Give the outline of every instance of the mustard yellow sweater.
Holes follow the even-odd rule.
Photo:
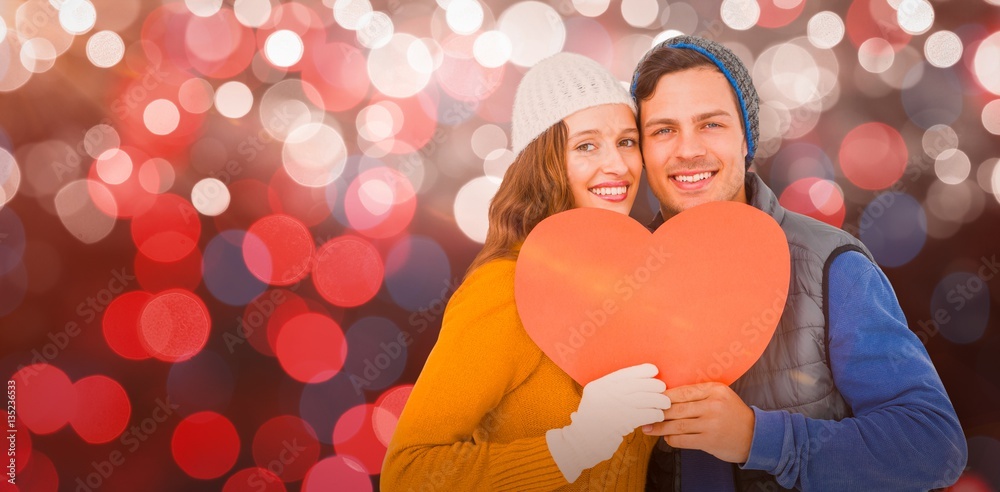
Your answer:
[[[514,297],[514,260],[496,260],[475,270],[453,295],[445,312],[441,331],[403,411],[387,451],[381,475],[381,487],[383,491],[560,490],[643,490],[648,460],[656,439],[637,431],[628,436],[612,458],[585,472],[570,485],[557,467],[547,447],[545,432],[570,424],[570,415],[579,405],[583,388],[554,364],[528,336],[517,314]]]

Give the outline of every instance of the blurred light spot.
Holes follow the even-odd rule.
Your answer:
[[[17,481],[23,484],[30,484],[30,492],[55,492],[59,490],[59,474],[51,459],[42,452],[35,450],[31,455],[29,460],[26,466],[21,473],[17,474]],[[29,490],[28,486],[13,490]]]
[[[88,39],[86,47],[87,56],[93,65],[100,68],[108,68],[117,64],[124,57],[125,51],[124,41],[116,32],[104,30],[96,33]]]
[[[256,467],[243,469],[231,475],[226,481],[222,488],[222,492],[287,492],[287,489],[279,477],[267,469]],[[282,461],[276,462],[280,465]]]
[[[347,158],[347,148],[339,132],[326,124],[318,123],[309,123],[298,127],[290,133],[282,149],[282,162],[285,170],[291,178],[303,186],[316,187],[326,186],[338,178],[344,170]]]
[[[476,61],[486,68],[494,68],[502,66],[509,61],[512,54],[513,46],[509,38],[502,31],[486,31],[478,36],[475,41],[473,47],[473,53]]]
[[[349,30],[356,30],[360,28],[362,23],[366,16],[372,14],[372,6],[368,0],[335,0],[333,6],[333,13],[335,21],[343,28]]]
[[[217,179],[213,178],[203,178],[192,187],[191,196],[191,201],[196,210],[202,214],[208,216],[216,216],[221,214],[227,210],[230,204],[231,197],[228,189],[224,183]]]
[[[999,203],[1000,201],[1000,165],[997,165],[995,161],[992,170],[992,176],[990,181],[994,196]]]
[[[223,412],[229,408],[234,391],[235,376],[228,362],[221,356],[212,350],[204,350],[195,356],[187,360],[173,364],[170,369],[166,382],[166,387],[170,398],[179,408],[180,415],[188,415],[201,411],[209,410]]]
[[[203,349],[207,341],[211,324],[208,309],[201,299],[189,291],[181,289],[171,289],[157,294],[145,303],[139,321],[139,339],[145,349],[154,357],[162,361],[177,362],[191,358]]]
[[[500,16],[497,22],[497,29],[505,34],[512,44],[511,62],[519,66],[528,67],[547,57],[562,51],[566,37],[566,29],[561,16],[552,6],[536,1],[522,1],[509,6]]]
[[[250,227],[242,245],[242,251],[244,259],[250,272],[261,281],[274,285],[291,285],[301,280],[307,275],[315,248],[312,235],[303,223],[288,215],[270,215],[257,221]]]
[[[306,383],[319,383],[329,380],[340,371],[348,352],[348,348],[339,325],[328,317],[315,313],[305,313],[291,319],[282,326],[276,340],[275,352],[279,362],[287,374],[296,380]]]
[[[758,4],[761,12],[756,26],[773,29],[786,26],[798,18],[804,9],[805,4],[805,0],[758,0]]]
[[[828,49],[833,47],[840,43],[845,33],[845,26],[843,21],[840,16],[833,12],[829,11],[824,11],[814,15],[808,22],[807,27],[807,35],[810,42],[819,49]]]
[[[779,195],[794,182],[810,177],[833,180],[835,176],[832,163],[828,155],[819,147],[813,144],[802,142],[794,142],[787,145],[782,146],[772,158],[770,164],[770,173],[768,177],[769,186]]]
[[[657,20],[659,12],[659,7],[656,0],[623,0],[621,6],[621,12],[624,19],[631,27],[642,28],[648,27]]]
[[[477,128],[473,133],[471,143],[472,149],[478,158],[485,159],[496,150],[506,150],[508,143],[507,134],[503,129],[496,125],[490,124],[485,124]]]
[[[843,192],[836,183],[830,180],[813,177],[807,177],[794,182],[783,191],[778,202],[787,209],[813,218],[838,228],[842,227],[846,212],[844,201]]]
[[[285,171],[279,170],[272,177],[269,184],[268,201],[271,208],[275,213],[282,213],[290,215],[300,220],[307,226],[318,225],[329,217],[330,209],[326,202],[326,188],[304,187],[295,181]]]
[[[390,17],[383,12],[379,11],[364,14],[359,21],[359,25],[357,29],[357,39],[359,44],[366,48],[373,49],[381,48],[387,44],[393,36],[394,32],[394,26]]]
[[[173,185],[176,175],[173,167],[169,162],[161,158],[152,158],[143,163],[140,167],[138,176],[141,187],[149,193],[156,194],[161,194],[167,192]]]
[[[926,0],[902,0],[897,10],[897,23],[905,32],[915,35],[923,34],[931,28],[935,16],[933,6]]]
[[[388,96],[396,98],[404,98],[412,96],[421,91],[428,83],[430,79],[430,73],[427,69],[427,65],[431,63],[432,58],[425,43],[410,34],[400,33],[393,36],[384,46],[372,50],[367,61],[367,71],[372,83],[379,91]]]
[[[352,383],[358,392],[384,389],[397,382],[405,369],[408,353],[408,347],[412,342],[412,335],[403,332],[389,319],[378,317],[365,317],[354,323],[346,332],[346,342],[349,348],[348,355],[343,367],[344,372],[350,374]]]
[[[111,231],[115,224],[116,208],[110,216],[96,204],[97,200],[102,202],[106,208],[115,208],[115,200],[110,191],[102,183],[91,180],[77,180],[69,183],[56,194],[54,201],[55,207],[61,221],[66,228],[72,235],[85,244],[92,244],[106,237]]]
[[[985,479],[986,484],[982,487],[983,492],[1000,490],[1000,441],[993,437],[982,435],[975,435],[968,439],[968,457],[967,466],[972,476]],[[984,348],[983,354],[990,358],[989,349]],[[966,492],[965,490],[957,490],[954,492]],[[968,492],[980,492],[974,489]],[[977,374],[985,374],[981,372]]]
[[[982,41],[976,51],[973,63],[973,70],[980,84],[987,90],[996,95],[1000,95],[1000,63],[995,62],[1000,58],[1000,32],[996,32],[991,35]]]
[[[935,67],[944,68],[950,67],[956,63],[961,59],[963,52],[963,45],[960,38],[954,33],[950,31],[938,31],[929,36],[925,42],[924,47],[924,55],[929,63]]]
[[[280,289],[270,289],[259,296],[246,306],[242,318],[238,320],[240,333],[248,339],[252,347],[262,354],[271,357],[275,356],[274,348],[280,328],[289,320],[301,314],[311,312],[310,305],[299,296],[290,290]]]
[[[370,477],[364,466],[357,462],[355,458],[345,455],[335,455],[318,462],[308,472],[303,482],[302,492],[322,492],[334,489],[350,490],[354,492],[371,492],[373,488]]]
[[[180,120],[180,115],[178,110],[174,103],[165,99],[158,99],[151,102],[145,109],[143,115],[144,123],[151,133],[158,135],[167,135],[176,130]]]
[[[378,397],[375,403],[372,422],[375,433],[382,445],[387,446],[397,426],[398,420],[413,388],[413,384],[406,384],[391,388]]]
[[[363,108],[357,115],[356,124],[359,135],[363,138],[372,142],[377,142],[393,136],[402,128],[402,112],[396,104],[389,101],[383,101]]]
[[[925,154],[932,158],[936,159],[944,152],[957,148],[959,141],[957,134],[949,125],[938,124],[932,126],[925,131],[922,137],[922,146]]]
[[[13,155],[1,146],[0,149],[0,209],[14,197],[18,190],[21,179],[21,174],[20,169]]]
[[[906,144],[899,132],[886,124],[877,122],[870,122],[858,126],[848,132],[841,144],[839,155],[840,165],[845,177],[860,188],[871,190],[884,189],[896,182],[904,173],[908,157]]]
[[[178,100],[182,108],[191,113],[196,114],[206,113],[212,107],[215,95],[214,90],[209,82],[203,79],[195,77],[187,80],[181,84],[178,94]]]
[[[254,435],[252,446],[254,461],[259,467],[269,470],[286,482],[294,482],[303,479],[310,467],[317,462],[320,452],[320,445],[315,431],[310,424],[293,415],[282,415],[273,418],[261,425]],[[288,459],[289,449],[293,449],[294,459]]]
[[[931,216],[941,220],[951,222],[955,224],[968,223],[975,221],[983,212],[985,205],[985,199],[977,186],[968,180],[956,185],[951,185],[938,181],[931,184],[928,190],[925,205]]]
[[[255,277],[249,270],[244,260],[242,246],[248,234],[242,231],[230,229],[222,232],[211,240],[204,250],[202,267],[204,283],[213,296],[224,303],[234,306],[243,306],[250,302],[259,295],[266,290],[266,285]]]
[[[8,92],[16,90],[25,84],[30,78],[32,73],[24,67],[24,65],[12,60],[19,60],[20,55],[23,44],[18,35],[15,31],[8,30],[6,39],[0,39],[0,60],[4,60],[3,66],[0,70],[0,92]]]
[[[385,265],[386,274],[385,283],[392,299],[400,306],[409,311],[416,311],[429,308],[432,302],[448,297],[450,293],[450,283],[451,269],[448,257],[439,244],[429,237],[419,236],[406,236],[393,246],[386,258]]]
[[[449,28],[458,35],[466,35],[474,33],[482,26],[484,18],[484,13],[482,5],[476,0],[450,0],[446,9],[446,22]]]
[[[994,169],[1000,163],[1000,159],[996,158],[986,160],[979,165],[977,169],[977,181],[981,189],[985,192],[991,194],[995,191],[992,181]]]
[[[132,161],[128,154],[118,149],[110,149],[101,154],[98,158],[96,164],[98,174],[104,182],[114,185],[120,184],[126,181],[132,173],[133,167]]]
[[[155,197],[149,208],[133,218],[131,225],[131,233],[134,241],[141,252],[155,261],[170,262],[176,261],[186,256],[196,247],[201,233],[201,223],[198,219],[197,211],[189,202],[174,194],[163,194]]]
[[[441,48],[433,39],[419,39],[409,44],[407,51],[407,62],[412,69],[420,73],[432,74],[440,66],[444,55],[439,53],[439,56],[435,56],[434,52],[440,52]]]
[[[964,151],[952,149],[943,152],[935,159],[934,170],[938,178],[944,183],[954,185],[962,182],[968,177],[971,171],[971,161]]]
[[[935,287],[930,306],[933,318],[942,335],[951,342],[959,344],[968,344],[980,340],[987,328],[990,312],[990,290],[985,278],[969,272],[955,272],[944,277]],[[990,269],[985,267],[985,271],[993,277]]]
[[[313,427],[319,440],[323,443],[332,444],[333,429],[338,417],[349,408],[364,403],[364,394],[356,390],[347,374],[340,372],[330,380],[320,383],[306,385],[301,391],[300,404],[299,408],[301,417]]]
[[[26,236],[23,224],[20,218],[13,210],[9,209],[0,209],[0,275],[7,274],[16,268],[22,261],[26,246]]]
[[[983,108],[981,117],[984,128],[991,133],[995,135],[1000,135],[1000,99],[999,99],[988,102]],[[0,178],[2,178],[2,171],[0,171]]]
[[[927,128],[937,124],[953,124],[961,114],[963,109],[963,98],[962,84],[953,69],[944,69],[924,71],[921,64],[910,70],[904,79],[904,88],[902,94],[902,100],[904,108],[911,121],[920,127]]]
[[[66,1],[59,10],[59,22],[63,29],[70,34],[77,35],[84,34],[94,27],[97,17],[97,13],[94,5],[88,0],[73,0],[71,1]]]
[[[756,86],[762,98],[768,101],[782,103],[789,109],[798,108],[817,99],[822,95],[819,90],[820,72],[816,59],[804,48],[791,43],[783,43],[767,49],[760,56],[753,69],[755,79],[763,81]]]
[[[102,320],[102,327],[104,339],[111,350],[123,358],[134,360],[148,359],[150,355],[140,342],[139,333],[139,322],[143,307],[154,295],[143,291],[132,291],[121,294],[112,301],[105,310]]]
[[[351,408],[342,415],[335,426],[333,434],[334,446],[334,451],[343,456],[350,456],[358,460],[368,475],[376,475],[381,473],[382,465],[387,448],[381,444],[376,435],[372,424],[374,404],[365,404]]]
[[[881,73],[886,71],[894,62],[895,52],[891,44],[883,38],[879,37],[867,39],[860,47],[858,53],[859,62],[864,69],[872,73]]]
[[[123,388],[118,382],[103,375],[95,375],[78,380],[74,385],[77,395],[77,403],[75,411],[70,420],[70,424],[80,437],[85,441],[92,444],[106,443],[115,439],[123,432],[130,418],[131,406],[128,396]]]
[[[0,16],[0,44],[4,43],[4,38],[6,38],[8,32],[8,28],[6,22],[2,16]]]
[[[325,113],[320,109],[324,105],[323,98],[312,84],[303,80],[286,80],[277,83],[268,88],[261,99],[259,107],[260,119],[265,131],[279,141],[285,142],[290,140],[290,135],[294,132],[298,132],[298,140],[305,140],[314,136],[311,132],[321,131],[319,125],[324,122]]]
[[[611,0],[573,0],[573,7],[582,15],[588,17],[597,17],[603,14],[608,8]]]
[[[57,54],[55,49],[51,42],[44,38],[34,38],[25,42],[21,47],[20,58],[22,65],[28,70],[34,73],[42,73],[51,69],[54,64]]]
[[[378,251],[368,242],[360,238],[352,236],[343,236],[325,243],[316,253],[316,260],[312,277],[317,290],[324,299],[334,305],[344,307],[354,307],[366,303],[378,292],[384,277],[384,265]]]
[[[235,119],[239,118],[247,114],[251,109],[253,102],[253,96],[250,90],[245,84],[235,81],[229,81],[220,86],[215,94],[215,105],[219,112],[224,116]]]
[[[670,29],[671,30],[666,30],[660,33],[653,38],[650,48],[654,47],[671,38],[683,35],[684,33],[678,30]]]
[[[188,9],[195,15],[201,17],[210,17],[218,13],[222,6],[224,0],[183,0]]]
[[[113,127],[105,124],[99,124],[90,128],[85,134],[83,144],[85,150],[90,157],[98,158],[108,151],[119,148],[121,141],[119,134]]]
[[[731,28],[737,30],[747,30],[756,25],[761,13],[760,7],[756,0],[724,0],[721,5],[721,18],[724,23]]]
[[[233,7],[235,15],[238,21],[245,26],[253,28],[259,27],[266,23],[270,17],[272,12],[271,0],[235,0]]]
[[[29,430],[35,434],[50,434],[58,430],[68,423],[75,410],[77,398],[77,393],[68,376],[61,369],[46,363],[36,363],[21,368],[10,378],[16,382],[16,397],[17,415]]]
[[[264,52],[270,62],[279,67],[290,67],[298,62],[302,57],[304,50],[304,45],[302,39],[294,32],[290,30],[278,30],[268,36],[265,42]]]
[[[924,211],[918,202],[907,193],[885,192],[876,196],[866,207],[860,219],[860,238],[869,249],[878,263],[886,267],[899,267],[911,261],[921,250],[926,241],[927,219]]]
[[[377,167],[363,172],[352,182],[345,197],[345,212],[350,225],[365,236],[376,238],[384,238],[394,236],[409,226],[416,208],[416,195],[412,185],[407,177],[394,169],[383,167]]]
[[[232,468],[239,456],[240,438],[233,424],[226,417],[214,412],[207,411],[193,414],[187,417],[178,424],[171,437],[171,451],[175,462],[189,476],[199,479],[212,479],[222,476]]]
[[[499,183],[492,177],[478,177],[463,185],[456,196],[453,208],[456,222],[461,231],[472,240],[479,243],[485,243],[488,226],[488,214],[490,202],[499,188]]]

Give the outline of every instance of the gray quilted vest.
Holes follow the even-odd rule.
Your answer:
[[[770,342],[762,356],[732,387],[745,403],[766,410],[785,410],[819,419],[840,420],[851,415],[851,410],[835,386],[829,360],[828,346],[827,276],[834,258],[845,251],[859,251],[870,259],[871,255],[861,242],[842,230],[782,208],[774,194],[755,173],[748,172],[745,183],[748,203],[774,217],[787,236],[791,261],[791,276],[787,300],[780,321]],[[680,454],[660,440],[651,458],[646,487],[647,491],[680,491]],[[734,464],[733,471],[736,491],[785,491],[770,474],[758,471],[744,471]],[[651,228],[658,227],[664,220],[658,215]]]

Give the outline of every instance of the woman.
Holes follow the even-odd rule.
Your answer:
[[[516,156],[490,206],[488,238],[464,281],[449,302],[438,339],[409,398],[387,452],[381,476],[382,490],[642,490],[648,459],[656,439],[635,429],[663,419],[662,409],[671,405],[651,363],[625,368],[591,382],[582,388],[543,354],[526,333],[518,317],[514,299],[514,268],[518,248],[532,228],[547,216],[576,207],[599,207],[627,214],[634,202],[642,167],[633,101],[617,80],[598,63],[579,55],[559,54],[540,62],[526,73],[516,93],[512,122],[512,146]]]

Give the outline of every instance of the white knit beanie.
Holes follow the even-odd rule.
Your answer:
[[[575,112],[598,105],[619,103],[627,105],[635,115],[635,105],[626,88],[604,67],[592,59],[573,53],[559,53],[537,63],[525,74],[517,89],[513,106],[512,125],[512,150],[516,156],[531,142],[553,125]]]

